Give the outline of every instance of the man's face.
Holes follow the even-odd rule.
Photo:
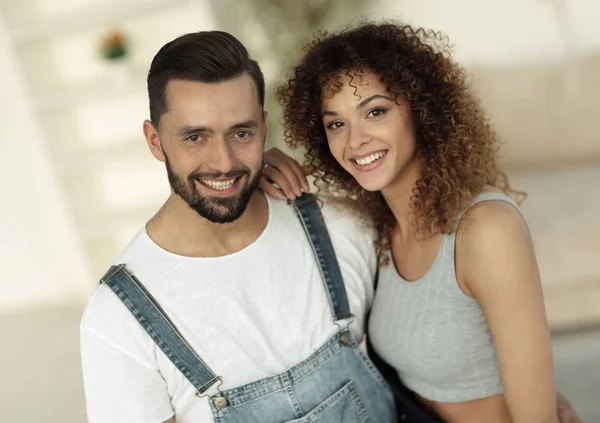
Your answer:
[[[175,80],[169,82],[166,89],[167,112],[162,115],[158,131],[158,136],[163,157],[159,157],[154,149],[155,157],[165,161],[171,189],[202,217],[216,223],[227,223],[235,221],[243,214],[260,180],[264,145],[266,134],[266,117],[259,102],[255,83],[249,75],[245,74],[227,82],[209,83]]]

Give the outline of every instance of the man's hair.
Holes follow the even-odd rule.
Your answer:
[[[251,59],[247,50],[242,43],[229,33],[218,31],[202,31],[181,36],[163,46],[154,57],[148,73],[147,82],[150,107],[150,119],[154,126],[158,126],[161,116],[167,111],[166,94],[167,83],[172,80],[195,81],[209,83],[226,81],[247,73],[252,77],[256,85],[259,104],[264,108],[265,87],[264,76],[257,62]]]

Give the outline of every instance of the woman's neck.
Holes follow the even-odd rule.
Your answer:
[[[411,201],[417,182],[421,177],[421,166],[419,160],[415,159],[403,170],[393,182],[380,191],[396,220],[396,226],[402,239],[406,239],[414,237],[416,233],[415,218],[414,213],[411,207]]]

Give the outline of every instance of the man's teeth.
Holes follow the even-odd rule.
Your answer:
[[[358,159],[354,159],[357,164],[362,166],[367,165],[382,157],[387,153],[382,151],[370,155],[366,157]]]
[[[231,188],[231,187],[235,182],[237,178],[231,178],[233,179],[217,181],[211,180],[201,180],[202,183],[208,186],[213,189],[218,190],[225,190]]]

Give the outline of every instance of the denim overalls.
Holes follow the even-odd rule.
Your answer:
[[[196,389],[196,397],[208,397],[215,423],[310,423],[324,423],[395,422],[395,413],[393,397],[389,388],[378,371],[362,351],[348,328],[353,316],[350,310],[345,288],[332,245],[316,199],[311,194],[305,194],[290,203],[295,209],[309,240],[318,263],[332,314],[332,323],[339,327],[339,331],[308,358],[282,373],[238,387],[223,391],[219,389],[222,377],[214,374],[209,367],[193,350],[158,304],[140,282],[122,265],[112,266],[100,282],[108,285],[132,313],[160,348]]]

